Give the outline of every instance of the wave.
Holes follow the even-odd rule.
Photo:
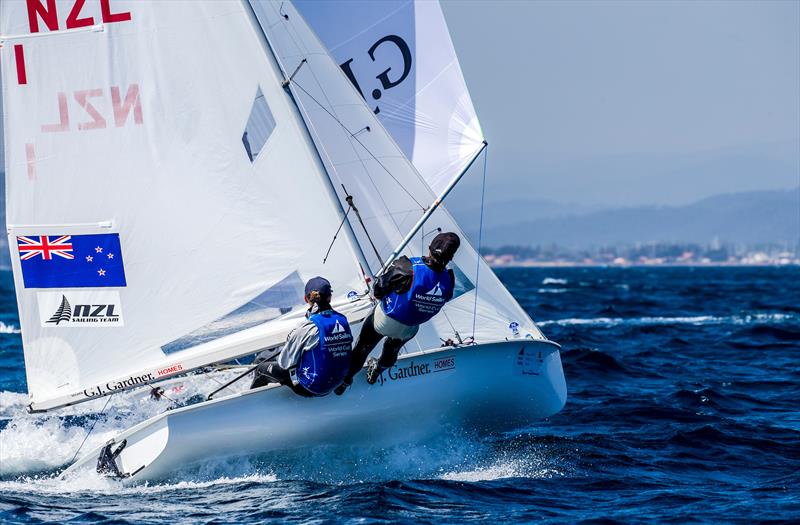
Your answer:
[[[578,366],[581,372],[589,370],[605,373],[625,371],[625,368],[611,355],[596,349],[586,348],[574,348],[576,349],[562,350],[561,355],[565,367],[569,368],[574,365]]]
[[[543,294],[547,293],[554,294],[558,294],[567,292],[568,290],[564,288],[541,288],[537,290],[537,293]]]
[[[698,325],[712,325],[727,324],[740,325],[763,324],[777,324],[798,321],[800,317],[792,314],[772,313],[755,314],[732,316],[689,316],[667,317],[647,317],[627,318],[613,317],[585,318],[570,318],[536,322],[538,326],[547,326],[551,325],[564,326],[571,326],[578,325],[611,327],[621,325],[639,325],[643,326],[654,325],[674,325],[679,324]]]
[[[542,280],[542,285],[550,285],[552,284],[565,285],[568,283],[568,279],[556,278],[547,277]]]
[[[0,322],[0,333],[5,334],[18,334],[22,332],[19,327],[13,324],[7,324],[1,321]]]

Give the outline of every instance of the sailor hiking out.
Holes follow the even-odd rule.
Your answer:
[[[263,361],[258,366],[251,388],[256,388],[275,382],[290,387],[297,394],[307,397],[325,396],[340,385],[347,375],[350,365],[353,338],[348,321],[345,316],[333,310],[330,304],[332,293],[331,284],[323,277],[313,277],[305,286],[305,299],[309,306],[305,322],[290,333],[275,362],[265,360],[268,351],[259,355],[255,362]]]
[[[373,292],[379,303],[371,314],[366,318],[353,351],[348,374],[335,391],[338,395],[343,394],[357,372],[361,369],[370,353],[382,339],[386,337],[380,357],[369,361],[367,372],[367,383],[374,384],[384,370],[391,367],[396,363],[400,349],[418,333],[419,326],[435,316],[453,296],[455,281],[454,272],[446,267],[460,246],[460,238],[454,232],[439,233],[429,245],[429,256],[410,258],[403,256],[394,261],[375,281]]]

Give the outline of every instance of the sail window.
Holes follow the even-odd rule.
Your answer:
[[[228,314],[165,345],[161,349],[166,354],[171,354],[269,321],[287,313],[297,307],[304,307],[304,284],[297,272],[293,273],[264,291],[256,297]]]
[[[474,289],[475,287],[473,283],[467,277],[459,267],[453,263],[451,263],[450,267],[453,271],[455,276],[455,282],[453,298],[454,299]]]
[[[242,136],[242,141],[245,152],[251,163],[255,161],[272,133],[276,125],[274,118],[267,104],[264,96],[260,88],[258,88],[253,102],[245,129]]]

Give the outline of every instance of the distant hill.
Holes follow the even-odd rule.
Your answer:
[[[640,242],[684,242],[707,243],[716,238],[722,242],[753,244],[771,242],[796,244],[800,239],[800,187],[792,190],[778,191],[761,191],[720,195],[707,198],[686,206],[634,207],[599,211],[583,214],[539,218],[487,228],[483,236],[485,246],[558,244],[567,247],[584,247],[615,244],[630,244]]]

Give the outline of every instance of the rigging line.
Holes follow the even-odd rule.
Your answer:
[[[355,139],[385,171],[389,174],[424,212],[425,209],[405,188],[373,154],[365,147],[363,143],[354,136],[360,132],[354,134],[343,124],[335,113],[330,111],[306,90],[296,81],[293,82],[296,85],[339,124],[348,135],[348,139],[362,166],[367,176],[375,187],[376,191],[384,206],[388,211],[388,206],[379,191],[370,173],[365,164],[361,154],[353,147],[352,139]],[[307,62],[307,55],[318,54],[324,57],[333,58],[329,53],[323,52],[316,53],[312,52],[295,37],[296,28],[290,25],[284,26],[286,33],[292,41],[295,47],[303,58],[303,62]],[[333,110],[333,104],[321,84],[312,66],[308,70],[328,103]],[[282,85],[287,86],[293,81],[294,75]],[[400,232],[399,226],[391,215],[392,221]],[[289,18],[288,15],[283,14],[283,16],[288,22]],[[322,44],[317,37],[317,41],[321,46]],[[299,65],[295,73],[300,69]],[[358,105],[363,107],[363,103]],[[367,131],[369,131],[369,126],[367,126]]]
[[[84,438],[81,444],[76,451],[70,463],[70,464],[74,463],[80,451],[89,437],[93,431],[98,420],[104,413],[110,401],[114,394],[109,395],[104,406],[102,410],[94,421],[89,431]]]
[[[346,197],[346,201],[351,209],[355,212],[357,218],[363,229],[370,244],[379,260],[380,262],[381,256],[374,243],[361,217],[360,213],[358,209],[355,205],[353,201],[353,196],[348,193],[344,185],[342,183],[342,187],[345,193]]]
[[[475,291],[475,295],[473,311],[473,319],[472,336],[474,341],[477,316],[477,307],[479,287],[479,281],[481,257],[482,238],[484,219],[485,191],[486,187],[487,166],[488,159],[488,145],[484,154],[484,161],[482,181],[481,201],[477,250],[476,269]]]
[[[368,178],[376,193],[383,207],[387,212],[398,233],[401,233],[400,227],[389,207],[387,202],[375,181],[366,164],[366,159],[361,151],[355,145],[354,140],[358,141],[355,137],[364,131],[371,132],[370,126],[366,126],[355,133],[351,133],[342,123],[337,120],[347,135],[347,139],[350,147],[358,160],[366,177]],[[329,115],[332,111],[334,118],[338,118],[338,114],[330,98],[322,85],[313,68],[309,68],[310,73],[321,92],[326,102],[331,109]],[[338,172],[338,167],[334,165],[332,159],[330,160],[334,170]],[[364,107],[362,102],[358,107]],[[365,148],[363,144],[359,142],[364,150]],[[315,101],[318,105],[322,105],[319,102]]]
[[[458,337],[458,332],[448,316],[445,308],[442,308],[441,312],[444,314],[446,320],[450,326],[454,334]]]
[[[329,246],[323,259],[323,265],[325,264],[329,256],[335,242],[340,232],[346,221],[350,211],[351,211],[352,207],[348,207],[348,208],[341,221],[333,237]]]
[[[348,135],[348,141],[362,168],[366,177],[372,185],[383,207],[387,211],[387,215],[394,225],[396,229],[400,232],[400,228],[396,221],[376,183],[366,166],[361,152],[355,146],[347,128],[340,123],[341,127]],[[338,169],[333,160],[324,143],[321,142],[321,136],[316,126],[313,122],[307,123],[314,131],[319,140],[318,146],[324,153],[334,172],[338,173]],[[313,68],[309,67],[308,69],[317,85],[322,89],[321,85],[314,72]],[[298,106],[302,107],[302,111],[308,112],[304,103],[299,98],[295,97]],[[323,93],[330,104],[330,101],[323,89]],[[314,101],[319,105],[321,105],[318,101]]]
[[[368,179],[375,189],[377,195],[384,208],[387,210],[390,219],[399,233],[401,233],[400,227],[389,209],[388,205],[382,194],[378,188],[362,157],[362,153],[353,146],[353,140],[355,137],[340,120],[318,101],[305,90],[298,82],[294,83],[313,100],[318,105],[324,109],[330,116],[334,118],[348,135],[348,140],[361,165]],[[301,46],[294,34],[295,28],[290,25],[283,25],[286,33],[305,60],[310,53],[306,46]],[[356,137],[356,140],[388,173],[424,212],[426,210],[420,204],[394,177]],[[308,70],[327,101],[333,109],[333,105],[322,86],[312,66]],[[331,158],[323,144],[320,144],[335,171],[337,170]],[[330,54],[323,51],[321,55],[326,56],[332,60],[334,59]],[[381,264],[382,258],[378,256],[378,264]],[[310,122],[311,127],[316,130],[316,126]],[[289,17],[283,14],[284,19],[288,21]],[[299,100],[295,100],[300,105],[304,105]],[[322,45],[318,38],[317,42]],[[284,83],[284,87],[288,86]]]
[[[378,185],[375,184],[375,180],[366,165],[363,155],[353,143],[354,138],[365,130],[369,132],[371,131],[369,126],[365,126],[354,133],[350,133],[350,130],[339,121],[335,109],[333,109],[333,104],[321,84],[317,75],[314,71],[314,68],[309,66],[308,70],[325,98],[325,100],[331,108],[333,115],[331,115],[336,120],[347,135],[347,141],[356,156],[361,167],[375,190],[375,194],[377,195],[388,215],[398,232],[400,232],[400,225],[398,225],[383,196],[378,189]],[[333,160],[326,150],[325,153],[328,157],[334,172],[338,173],[338,167],[334,164]],[[322,107],[322,104],[318,101],[311,97],[312,100]],[[298,85],[304,92],[309,93],[304,89]],[[322,141],[322,137],[318,135],[321,143]],[[316,126],[312,125],[316,132]],[[324,107],[322,108],[326,110],[328,110]],[[330,111],[327,112],[330,115]],[[359,214],[359,220],[361,217]],[[362,148],[364,147],[362,143]]]
[[[208,373],[204,367],[201,371],[208,379],[212,380],[218,384],[222,385],[223,383],[212,376],[208,374]]]
[[[400,182],[376,156],[343,124],[339,118],[338,118],[307,91],[296,80],[291,82],[300,89],[313,101],[329,115],[366,151],[372,158],[398,185],[420,208],[421,210],[425,211],[426,209]]]

